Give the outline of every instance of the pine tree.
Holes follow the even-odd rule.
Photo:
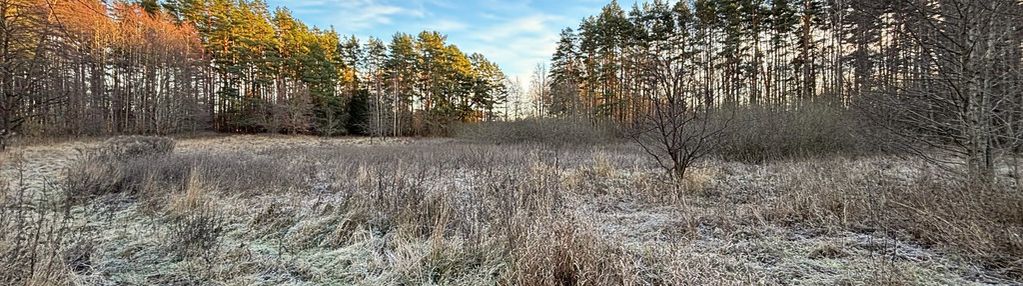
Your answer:
[[[157,0],[140,0],[138,3],[147,13],[152,14],[156,14],[160,12],[161,7]]]
[[[580,85],[582,82],[582,72],[580,69],[581,63],[579,62],[580,52],[578,46],[578,37],[571,28],[566,28],[561,32],[559,41],[551,61],[551,67],[550,71],[551,85],[549,88],[551,92],[551,99],[549,105],[545,108],[554,116],[570,114],[576,114],[580,111],[581,107],[579,103],[581,99],[579,93]]]
[[[472,71],[473,79],[470,97],[468,101],[469,105],[462,108],[472,113],[467,119],[471,121],[478,121],[482,120],[489,121],[498,117],[494,110],[497,105],[504,103],[507,99],[507,88],[505,85],[507,78],[498,65],[490,61],[483,55],[478,53],[474,53],[469,57],[472,67]]]
[[[620,110],[629,103],[625,96],[622,83],[624,66],[620,63],[623,58],[624,48],[632,28],[624,12],[615,0],[606,5],[596,20],[597,32],[596,38],[598,63],[596,71],[599,84],[599,94],[602,102],[598,109],[600,114],[606,116],[610,119],[622,120],[624,113]]]
[[[385,72],[387,57],[387,45],[382,41],[376,38],[370,38],[366,43],[363,50],[365,51],[365,71],[369,82],[368,86],[372,100],[372,118],[370,126],[370,134],[377,136],[389,134],[386,131],[387,123],[385,110],[388,110],[395,103],[389,102],[389,98],[385,96]]]
[[[208,129],[231,132],[309,132],[324,135],[367,133],[367,115],[380,115],[389,109],[393,135],[407,135],[414,110],[438,119],[430,129],[443,133],[448,123],[492,117],[493,105],[501,102],[500,70],[480,54],[471,59],[437,33],[422,33],[421,46],[409,35],[396,36],[390,47],[373,38],[363,47],[355,37],[340,38],[334,30],[311,29],[285,9],[277,9],[272,13],[264,0],[135,0],[110,2],[97,0],[57,1],[16,0],[0,3],[1,24],[0,40],[5,46],[0,64],[0,116],[0,148],[11,135],[26,130],[41,134],[96,135],[127,133],[149,133],[164,134],[187,130]]]
[[[389,51],[389,57],[385,64],[391,97],[394,104],[392,128],[395,136],[407,134],[407,129],[412,128],[412,105],[419,78],[417,70],[419,60],[414,38],[407,34],[399,33],[394,35],[388,47]]]

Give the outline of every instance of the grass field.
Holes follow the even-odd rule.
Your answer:
[[[970,188],[945,178],[923,162],[891,157],[826,158],[775,161],[758,165],[712,160],[697,166],[683,182],[673,183],[635,145],[624,143],[572,147],[538,144],[482,144],[449,139],[360,139],[245,135],[178,139],[173,152],[121,158],[94,155],[104,144],[97,141],[48,143],[17,147],[2,156],[3,191],[0,230],[0,277],[12,285],[433,285],[748,285],[752,284],[865,285],[890,284],[1020,284],[1023,247],[1023,199],[1018,192]]]

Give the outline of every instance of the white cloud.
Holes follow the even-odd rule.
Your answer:
[[[563,17],[540,13],[534,13],[523,16],[502,19],[491,25],[468,31],[466,35],[470,41],[463,43],[456,43],[464,49],[480,53],[500,65],[511,78],[518,78],[524,90],[528,90],[528,85],[537,64],[545,64],[554,52],[563,20]]]
[[[544,33],[552,27],[548,24],[559,17],[542,14],[534,14],[528,16],[506,20],[495,24],[491,26],[477,31],[472,35],[479,40],[486,42],[491,42],[499,40],[505,40],[519,36],[526,36]]]
[[[300,13],[326,16],[330,18],[328,22],[341,31],[353,32],[395,23],[395,19],[399,17],[413,17],[420,18],[425,17],[426,13],[422,7],[407,7],[380,0],[311,0],[309,1],[289,1],[286,6]]]
[[[550,3],[526,0],[515,1],[501,0],[472,0],[463,2],[450,0],[271,0],[313,17],[320,25],[332,25],[340,34],[353,34],[363,38],[369,36],[387,38],[395,32],[416,33],[423,30],[435,30],[448,35],[450,43],[455,44],[468,53],[478,52],[500,65],[510,77],[518,77],[524,86],[528,84],[536,64],[546,63],[554,52],[560,31],[565,27],[577,25],[580,18],[599,10],[603,3],[588,3],[595,0],[565,0],[564,5],[556,5],[562,10],[552,10]]]
[[[461,31],[467,28],[469,26],[462,22],[453,20],[445,19],[441,19],[425,25],[423,28],[427,30],[433,30],[441,32],[448,32]]]

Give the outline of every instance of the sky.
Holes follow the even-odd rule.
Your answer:
[[[597,14],[609,0],[399,0],[267,0],[270,7],[286,7],[307,24],[323,28],[333,27],[340,35],[354,35],[363,40],[372,36],[388,42],[397,31],[414,35],[424,30],[438,31],[448,36],[448,43],[456,45],[468,54],[478,52],[499,65],[510,78],[518,78],[524,88],[528,83],[531,75],[537,64],[546,64],[554,51],[560,31],[567,27],[576,28],[583,17]]]

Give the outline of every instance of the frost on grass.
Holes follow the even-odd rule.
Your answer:
[[[704,162],[682,182],[670,182],[632,145],[611,145],[574,148],[524,144],[502,146],[444,141],[370,142],[305,138],[239,136],[182,140],[174,152],[145,157],[144,163],[129,158],[83,175],[118,180],[83,199],[76,199],[70,211],[77,239],[64,242],[65,273],[53,277],[84,285],[482,285],[505,284],[536,285],[704,284],[727,285],[772,284],[936,284],[1015,283],[1012,265],[991,254],[1010,246],[977,239],[970,245],[945,242],[973,236],[967,232],[939,231],[928,218],[938,215],[964,229],[982,216],[958,217],[936,212],[942,208],[964,208],[950,200],[915,201],[913,194],[926,192],[926,187],[955,191],[954,185],[925,185],[920,181],[938,181],[916,163],[889,158],[823,159],[750,165],[731,162]],[[27,166],[53,160],[53,153],[22,150]],[[70,170],[86,163],[68,151]],[[1012,217],[1006,217],[999,228],[1018,229]],[[986,200],[1011,202],[1013,198],[992,193]],[[924,217],[891,201],[929,212]],[[40,172],[56,180],[63,175],[54,171]]]

